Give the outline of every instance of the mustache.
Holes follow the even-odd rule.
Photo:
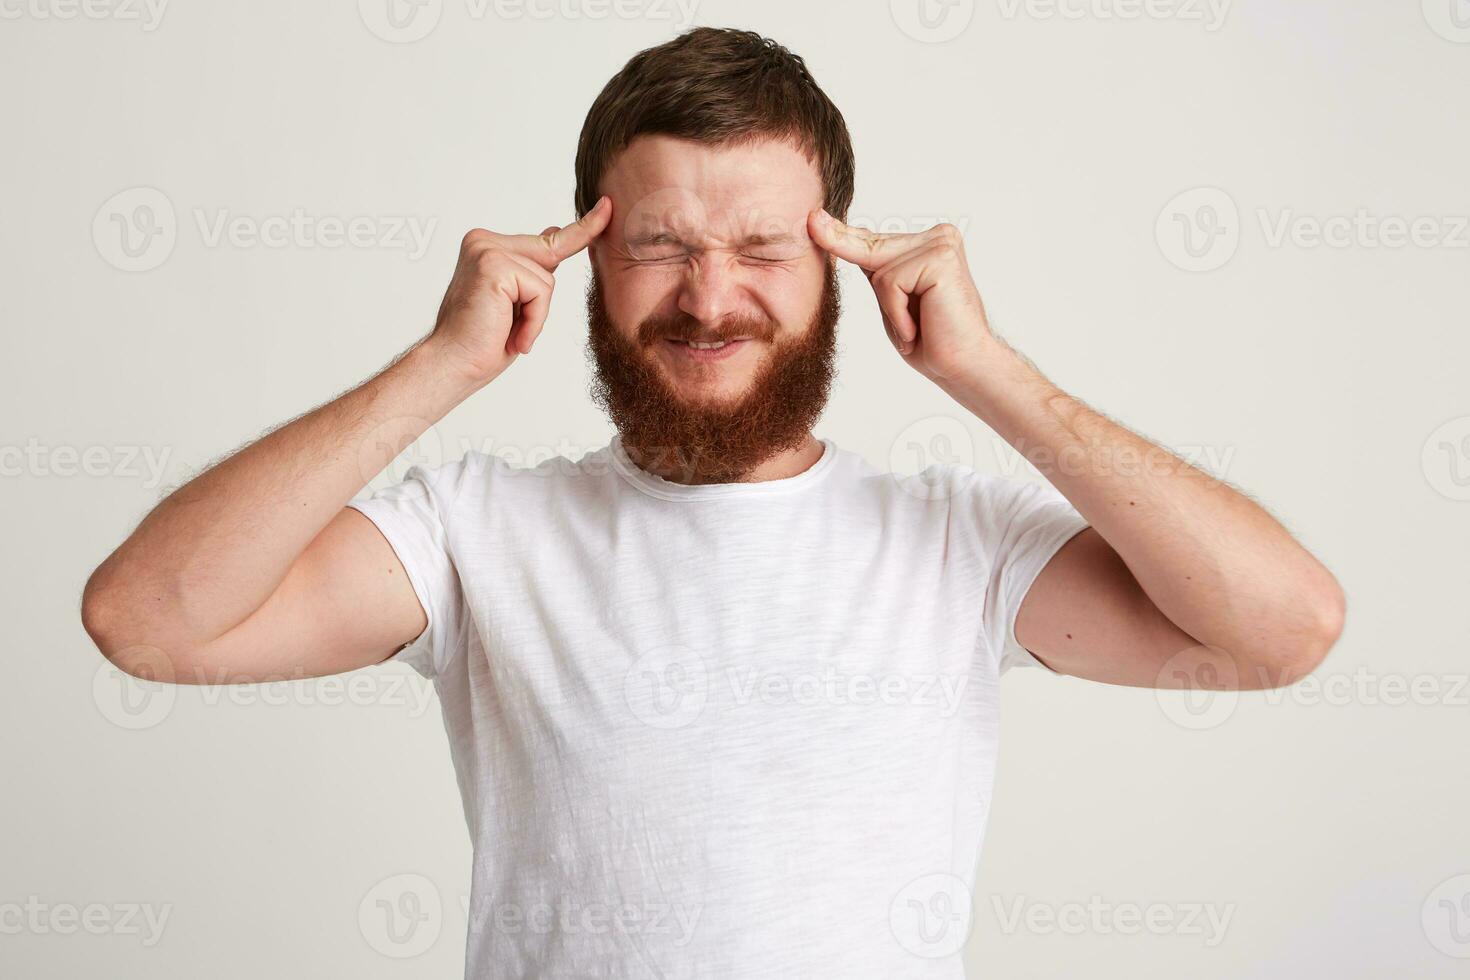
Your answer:
[[[756,317],[732,317],[713,325],[705,325],[688,315],[670,316],[655,315],[647,318],[639,325],[637,339],[640,345],[648,346],[662,339],[686,342],[712,343],[744,338],[766,341],[774,340],[778,325],[773,321]]]

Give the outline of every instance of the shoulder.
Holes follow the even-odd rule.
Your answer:
[[[559,454],[548,449],[529,451],[508,447],[488,451],[469,449],[460,458],[437,463],[423,463],[410,467],[407,476],[418,480],[429,488],[441,508],[451,510],[483,504],[519,503],[589,490],[596,491],[612,472],[608,448],[603,447],[575,455],[570,450]]]

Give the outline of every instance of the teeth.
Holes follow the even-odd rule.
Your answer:
[[[728,342],[712,342],[704,343],[692,342],[687,342],[691,348],[699,350],[712,350],[722,348]]]

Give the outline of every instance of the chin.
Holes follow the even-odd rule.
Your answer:
[[[750,388],[750,378],[733,379],[723,378],[695,381],[685,378],[664,377],[670,389],[679,401],[690,407],[719,409],[736,405]]]

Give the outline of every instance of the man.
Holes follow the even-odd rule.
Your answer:
[[[125,671],[186,682],[326,675],[397,658],[436,680],[475,848],[467,974],[478,977],[957,977],[969,888],[985,823],[997,744],[998,678],[1014,664],[1123,685],[1258,688],[1288,684],[1317,666],[1340,634],[1345,600],[1333,577],[1253,502],[1066,396],[990,331],[958,234],[949,225],[910,235],[876,235],[845,225],[855,170],[846,125],[795,55],[748,32],[699,29],[635,56],[598,96],[584,125],[576,163],[578,221],[531,236],[470,231],[432,332],[374,379],[229,457],[163,501],[89,580],[83,622],[103,652]],[[587,247],[593,274],[587,299],[594,391],[619,433],[603,450],[521,471],[475,452],[360,500],[352,495],[427,427],[534,349],[562,262]],[[834,362],[838,259],[864,270],[897,354],[1036,463],[1051,485],[1002,480],[939,464],[905,484],[811,433],[827,398]]]

